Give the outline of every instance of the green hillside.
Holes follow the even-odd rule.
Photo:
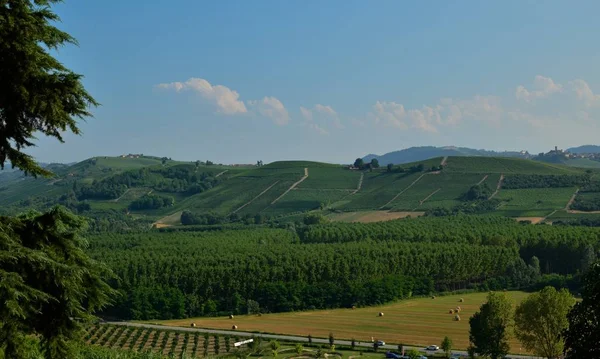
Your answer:
[[[282,161],[260,166],[222,166],[191,162],[181,162],[152,157],[129,158],[115,157],[96,157],[65,168],[60,168],[53,179],[14,178],[0,183],[0,203],[6,212],[17,212],[29,208],[41,209],[59,203],[91,217],[122,216],[129,220],[173,224],[173,217],[183,212],[190,212],[192,223],[219,223],[226,221],[253,220],[299,218],[298,214],[310,211],[321,213],[367,211],[421,213],[440,215],[462,212],[475,214],[490,213],[512,217],[551,217],[557,212],[577,216],[569,207],[577,188],[587,188],[574,198],[577,207],[594,209],[600,198],[596,193],[600,177],[594,170],[513,158],[475,157],[436,158],[394,167],[353,169],[346,166],[306,161]],[[596,215],[588,211],[578,211],[585,215]]]

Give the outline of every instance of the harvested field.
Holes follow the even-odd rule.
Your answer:
[[[355,339],[361,341],[367,341],[374,337],[390,343],[409,343],[413,345],[428,345],[441,342],[446,335],[452,338],[457,349],[465,349],[468,345],[469,317],[475,313],[486,299],[487,292],[436,297],[435,299],[427,298],[412,299],[377,307],[312,311],[291,313],[267,314],[260,316],[236,316],[236,323],[241,331],[255,331],[272,333],[320,337],[326,338],[331,332],[339,339]],[[200,327],[218,329],[231,329],[231,320],[224,317],[219,318],[199,318],[180,320],[159,321],[163,325],[188,327],[190,322],[195,322]],[[462,321],[454,321],[453,316],[447,312],[458,305],[460,298],[465,298],[460,304]],[[506,294],[517,304],[529,294],[513,291]],[[511,342],[512,351],[518,351],[519,344],[514,338]],[[384,312],[385,316],[378,317],[379,312]]]

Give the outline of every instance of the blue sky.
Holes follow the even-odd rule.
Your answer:
[[[81,46],[62,48],[56,56],[68,66],[85,77],[85,85],[102,105],[93,111],[96,116],[82,124],[83,136],[66,135],[65,145],[42,137],[30,153],[41,161],[71,162],[93,156],[141,153],[187,160],[211,160],[224,163],[268,162],[283,159],[305,159],[344,163],[368,153],[383,153],[412,146],[431,145],[454,145],[500,150],[529,150],[535,153],[557,145],[563,147],[597,142],[600,126],[600,46],[597,42],[599,1],[459,1],[232,1],[132,1],[68,1],[55,7],[63,21],[58,26],[77,38]]]

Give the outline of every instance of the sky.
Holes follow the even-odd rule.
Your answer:
[[[586,144],[600,144],[600,46],[597,39],[600,29],[598,1],[365,1],[343,0],[330,1],[226,0],[221,1],[153,0],[127,0],[81,1],[67,0],[53,8],[63,20],[56,26],[74,36],[80,45],[61,48],[55,55],[70,69],[85,76],[84,86],[102,105],[92,110],[94,117],[81,122],[82,136],[65,134],[65,144],[41,136],[29,153],[41,162],[73,162],[91,157],[138,153],[182,160],[209,160],[219,163],[249,163],[299,159],[346,163],[370,153],[380,154],[413,146],[441,146],[452,145],[495,150],[528,150],[532,153]]]

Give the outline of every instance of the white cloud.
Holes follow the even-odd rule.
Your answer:
[[[265,97],[259,101],[250,101],[247,103],[251,106],[255,107],[260,114],[271,119],[275,124],[280,125],[285,125],[290,122],[290,118],[288,112],[282,102],[278,99],[274,97]]]
[[[207,80],[199,78],[191,78],[184,82],[180,82],[164,83],[156,85],[157,88],[171,90],[178,92],[189,90],[199,93],[203,98],[212,103],[217,107],[219,113],[231,115],[244,113],[248,112],[243,102],[239,100],[239,95],[236,91],[232,90],[225,86],[219,85],[211,85]]]
[[[302,115],[306,121],[313,121],[313,116],[312,111],[306,108],[301,106],[300,109]]]
[[[315,107],[315,111],[332,116],[337,116],[337,114],[336,112],[331,106],[327,105],[316,104]]]
[[[594,94],[589,85],[585,81],[580,79],[573,80],[569,84],[571,88],[576,94],[578,99],[584,102],[586,107],[591,107],[600,104],[600,95]]]
[[[316,132],[321,135],[328,135],[329,133],[328,131],[319,125],[315,123],[307,123],[306,125],[312,130]]]
[[[537,75],[534,80],[534,90],[528,90],[522,85],[518,86],[516,90],[515,95],[518,100],[522,100],[526,102],[530,102],[533,100],[540,98],[544,98],[558,92],[562,92],[563,88],[562,85],[556,83],[550,78],[539,75]]]
[[[401,129],[406,129],[409,127],[405,122],[407,114],[405,110],[403,105],[395,102],[385,102],[377,101],[373,108],[373,113],[371,114],[376,124],[381,124],[384,126],[388,126],[395,127]]]

